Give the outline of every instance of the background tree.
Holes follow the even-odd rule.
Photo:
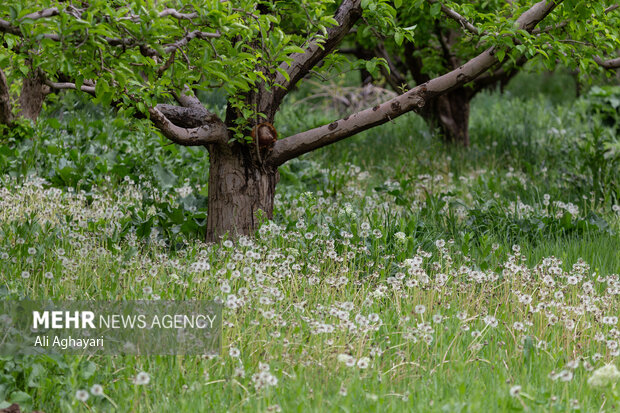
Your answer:
[[[581,73],[591,75],[594,61],[600,65],[599,70],[614,69],[620,66],[620,59],[603,60],[600,55],[615,55],[618,48],[618,14],[613,12],[619,7],[612,3],[606,7],[604,2],[595,3],[586,8],[580,7],[577,2],[566,3],[563,8],[576,7],[575,15],[565,15],[563,20],[555,20],[544,27],[533,30],[531,35],[520,38],[521,33],[511,34],[511,16],[522,12],[524,2],[502,0],[479,2],[447,2],[419,0],[410,2],[397,2],[396,26],[415,28],[415,35],[412,39],[398,31],[383,34],[369,25],[359,29],[355,36],[355,47],[349,51],[361,59],[380,58],[386,60],[386,65],[381,67],[381,79],[397,92],[426,82],[442,73],[454,70],[478,54],[481,47],[498,41],[508,48],[498,50],[498,63],[473,81],[455,88],[429,101],[419,113],[432,129],[439,129],[441,135],[446,141],[469,145],[468,131],[470,103],[477,93],[486,88],[499,86],[503,88],[531,59],[540,60],[550,71],[559,63],[577,73],[581,67]],[[364,81],[368,81],[367,74],[363,74]]]
[[[21,74],[8,77],[0,68],[0,125],[12,126],[15,118],[13,106],[14,106],[11,91],[10,82],[8,78],[17,77],[21,83],[21,89],[17,99],[18,107],[18,115],[31,120],[36,120],[41,112],[45,96],[52,92],[50,87],[45,84],[38,71],[28,71],[25,75]]]
[[[207,240],[214,241],[226,233],[249,234],[256,228],[256,212],[260,209],[271,218],[279,166],[291,159],[389,121],[409,111],[421,112],[439,97],[475,80],[490,70],[495,69],[508,57],[544,55],[553,62],[558,55],[566,60],[572,57],[572,43],[565,44],[543,31],[538,35],[533,32],[540,21],[547,18],[551,27],[566,21],[577,26],[585,22],[598,23],[605,11],[597,4],[569,1],[561,8],[562,1],[542,1],[531,4],[513,4],[510,14],[504,6],[494,13],[480,14],[479,20],[484,18],[480,40],[480,53],[444,74],[429,76],[429,80],[384,103],[310,130],[277,139],[277,126],[272,128],[276,114],[286,96],[308,73],[329,68],[329,61],[337,58],[336,50],[346,36],[358,22],[369,24],[380,33],[393,33],[395,37],[410,37],[413,29],[395,24],[396,7],[402,7],[400,0],[392,4],[384,0],[343,0],[336,9],[332,1],[232,2],[216,0],[153,2],[136,1],[122,2],[97,0],[86,3],[69,4],[55,1],[33,2],[26,1],[0,6],[0,31],[4,33],[2,64],[27,74],[22,68],[34,69],[51,89],[75,89],[91,94],[98,103],[116,105],[120,114],[146,116],[165,137],[180,145],[203,146],[208,150],[210,164],[207,229]],[[194,90],[223,89],[227,96],[227,107],[210,111],[195,97]],[[437,17],[436,7],[417,1],[410,12]]]

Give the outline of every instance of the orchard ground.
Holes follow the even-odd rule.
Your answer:
[[[470,149],[444,147],[428,130],[414,114],[283,166],[273,221],[265,220],[255,237],[213,244],[202,243],[207,175],[204,149],[171,146],[140,122],[123,120],[70,94],[52,105],[35,129],[26,126],[0,143],[0,298],[41,297],[99,300],[134,299],[220,299],[224,304],[223,348],[219,357],[150,357],[0,357],[0,408],[16,401],[26,410],[63,411],[507,411],[617,411],[620,407],[616,371],[619,359],[620,267],[620,146],[617,114],[610,117],[607,102],[620,94],[617,88],[593,89],[590,94],[576,100],[564,86],[571,78],[519,75],[505,94],[483,93],[473,102]],[[292,98],[277,120],[281,136],[329,121],[334,114],[320,106],[296,105]],[[208,96],[215,111],[221,108],[217,96]],[[531,93],[540,87],[549,93]]]

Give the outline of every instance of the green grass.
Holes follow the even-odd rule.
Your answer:
[[[201,243],[207,173],[205,151],[170,146],[143,125],[109,121],[111,115],[86,104],[77,115],[42,123],[29,132],[34,139],[11,138],[0,144],[0,298],[43,297],[98,300],[111,299],[244,299],[224,311],[223,347],[219,357],[178,356],[0,357],[0,407],[15,401],[27,410],[62,411],[425,411],[618,411],[618,389],[592,387],[586,382],[596,368],[618,361],[618,325],[607,318],[620,314],[618,291],[620,252],[617,162],[599,147],[613,147],[616,137],[588,116],[586,100],[555,103],[542,96],[509,97],[485,93],[474,102],[471,126],[472,148],[446,148],[435,140],[418,117],[408,116],[283,166],[273,222],[266,222],[251,242],[213,245]],[[288,115],[290,133],[321,121],[326,113]],[[106,394],[79,401],[75,392],[100,383]],[[67,98],[56,110],[85,105]],[[134,384],[135,376],[148,372],[149,384]],[[196,263],[210,263],[210,270],[196,270]]]
[[[592,268],[597,274],[611,274],[618,273],[620,262],[620,239],[616,236],[602,235],[596,236],[588,235],[582,238],[570,238],[551,240],[545,240],[524,253],[528,258],[528,264],[533,265],[539,262],[546,256],[554,256],[563,261],[565,269],[580,258],[584,259]]]

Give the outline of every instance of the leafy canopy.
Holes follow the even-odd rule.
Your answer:
[[[338,4],[331,0],[276,1],[272,2],[203,0],[147,1],[119,1],[97,0],[71,5],[63,1],[21,1],[0,4],[0,17],[17,31],[2,34],[0,68],[12,67],[15,76],[27,76],[37,70],[43,71],[49,79],[61,81],[65,79],[75,83],[76,88],[95,83],[96,101],[106,104],[114,101],[131,110],[135,108],[143,112],[165,98],[171,98],[171,91],[182,91],[186,84],[197,90],[222,89],[232,98],[253,90],[259,82],[269,88],[277,87],[274,80],[278,72],[286,78],[288,73],[281,67],[283,62],[290,63],[292,53],[302,53],[309,43],[324,41],[328,28],[337,24],[333,16]],[[373,24],[392,25],[394,10],[387,1],[364,1],[365,15]],[[252,108],[232,99],[245,118],[256,116]]]
[[[597,61],[597,57],[617,57],[617,52],[620,47],[620,9],[614,2],[573,0],[566,0],[546,18],[543,24],[531,33],[516,28],[515,19],[532,6],[532,1],[489,0],[472,2],[423,0],[405,1],[395,0],[394,4],[396,11],[394,30],[382,33],[379,37],[370,26],[358,31],[355,40],[369,50],[382,43],[392,56],[398,56],[402,59],[413,49],[414,55],[423,61],[423,72],[432,78],[453,69],[445,54],[462,64],[478,54],[484,48],[496,45],[498,60],[514,64],[523,56],[528,60],[535,58],[551,71],[559,64],[572,69],[580,69],[582,76],[603,70]],[[407,29],[415,32],[411,49],[403,47],[409,39],[405,34]],[[450,9],[465,20],[459,21],[446,15],[445,9]],[[475,27],[475,33],[466,26],[466,22]]]

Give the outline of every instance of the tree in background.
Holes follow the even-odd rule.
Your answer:
[[[620,67],[620,58],[604,60],[600,56],[617,54],[620,24],[615,3],[605,7],[605,2],[595,2],[584,8],[578,1],[565,2],[563,8],[574,8],[574,13],[567,14],[544,27],[533,30],[529,34],[513,32],[511,16],[523,13],[524,2],[501,0],[465,3],[418,0],[410,2],[395,1],[397,25],[415,28],[413,39],[397,32],[388,37],[369,25],[357,31],[355,39],[356,47],[348,51],[360,59],[381,58],[387,63],[381,67],[381,77],[393,90],[400,91],[410,88],[410,84],[421,85],[442,73],[454,70],[477,55],[480,49],[491,42],[503,46],[498,49],[498,63],[476,79],[453,89],[432,99],[418,112],[432,129],[438,129],[445,141],[469,145],[468,131],[470,102],[477,93],[486,88],[499,86],[504,87],[531,59],[541,60],[550,71],[559,63],[583,74],[590,74],[595,62],[601,70],[612,70]],[[363,81],[369,81],[365,72]]]
[[[33,75],[26,74],[25,76],[20,76],[21,83],[21,89],[18,100],[19,116],[32,120],[36,120],[41,112],[45,96],[52,92],[49,86],[45,85],[42,78],[32,71]],[[11,126],[15,119],[11,97],[10,84],[4,71],[0,68],[0,125],[6,125]]]
[[[606,16],[600,5],[573,1],[542,1],[527,5],[513,2],[511,14],[505,6],[483,13],[475,8],[468,9],[467,19],[482,22],[478,44],[479,52],[453,69],[427,73],[428,80],[383,103],[319,127],[286,137],[279,137],[274,119],[287,94],[311,72],[330,68],[330,61],[338,61],[337,49],[347,34],[358,24],[358,29],[370,26],[379,33],[392,35],[396,44],[414,35],[427,36],[428,27],[413,28],[397,24],[397,9],[404,6],[401,1],[369,0],[344,0],[337,5],[328,0],[259,2],[207,0],[158,2],[97,0],[72,3],[49,1],[22,1],[0,7],[0,32],[4,33],[0,67],[10,67],[12,72],[39,79],[52,90],[75,89],[92,95],[96,102],[115,105],[121,115],[146,116],[165,137],[180,145],[205,147],[209,155],[207,241],[215,241],[225,234],[250,234],[256,229],[258,209],[271,218],[279,166],[291,159],[346,138],[412,111],[422,113],[439,98],[497,69],[507,58],[532,57],[541,54],[551,61],[560,55],[565,60],[581,55],[577,46],[557,39],[546,28],[537,34],[534,29],[544,18],[551,28],[568,21],[570,25],[598,24],[606,28]],[[211,112],[195,97],[194,90],[223,89],[227,96],[227,105],[221,114]],[[438,17],[437,6],[416,2],[406,6],[411,13],[433,21]],[[609,51],[611,40],[599,44],[602,52]]]

